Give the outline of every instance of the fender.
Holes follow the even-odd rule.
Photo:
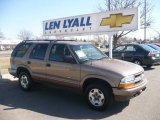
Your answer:
[[[94,75],[90,74],[92,75],[88,75],[82,78],[80,84],[81,89],[82,88],[85,81],[86,80],[90,78],[94,78],[104,80],[104,81],[109,82],[107,83],[111,85],[111,87],[116,87],[115,83],[112,81],[107,79],[106,77],[98,75]]]
[[[32,76],[32,71],[31,70],[28,66],[21,64],[20,63],[17,67],[17,71],[19,67],[20,68],[21,67],[27,69]]]

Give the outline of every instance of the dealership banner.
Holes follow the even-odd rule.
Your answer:
[[[132,8],[128,9],[124,9],[113,11],[105,12],[101,12],[97,13],[74,16],[63,18],[47,20],[43,21],[43,35],[49,36],[68,35],[75,35],[90,34],[103,33],[120,31],[129,30],[137,30],[139,27],[139,15],[138,8]]]

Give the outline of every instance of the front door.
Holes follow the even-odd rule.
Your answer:
[[[125,46],[120,46],[114,49],[113,50],[113,58],[119,59],[123,59],[123,57]]]
[[[47,64],[47,72],[46,70],[47,79],[52,82],[57,82],[63,84],[74,86],[79,86],[80,80],[80,64],[77,63],[68,47],[69,46],[67,46],[63,44],[53,44],[53,46],[51,48],[50,53],[48,57]]]
[[[124,60],[132,62],[135,54],[136,52],[136,50],[134,46],[133,45],[129,45],[129,47],[128,45],[124,51],[124,55],[123,58]]]

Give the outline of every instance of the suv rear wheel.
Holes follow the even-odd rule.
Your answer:
[[[111,90],[105,86],[101,84],[90,84],[87,88],[85,92],[85,97],[87,102],[90,107],[96,110],[102,111],[103,110],[108,107],[112,105],[114,100],[113,101],[113,96]]]
[[[33,83],[30,75],[28,72],[23,72],[19,74],[19,84],[22,89],[23,90],[27,91],[31,89]]]

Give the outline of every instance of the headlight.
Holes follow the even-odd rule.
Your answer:
[[[121,81],[121,83],[126,84],[124,83],[129,83],[134,82],[135,78],[134,75],[132,75],[124,77]]]
[[[121,88],[129,88],[134,86],[135,84],[134,85],[135,80],[135,76],[133,75],[129,75],[131,76],[127,76],[122,79],[121,80],[121,81],[118,87]]]

